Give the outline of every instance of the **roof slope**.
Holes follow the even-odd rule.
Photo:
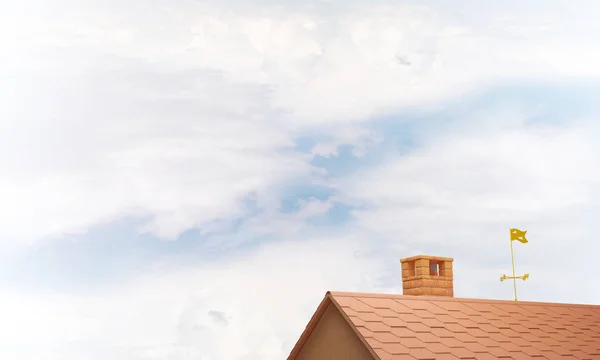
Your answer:
[[[449,298],[443,297],[425,297],[356,293],[328,292],[324,301],[331,300],[345,315],[353,329],[358,332],[362,339],[381,360],[396,359],[400,360],[493,359],[550,359],[600,360],[600,306]]]

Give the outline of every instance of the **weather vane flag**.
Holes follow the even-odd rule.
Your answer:
[[[500,279],[501,282],[508,279],[513,279],[514,289],[514,297],[515,301],[518,301],[517,296],[516,283],[516,279],[521,279],[526,281],[529,276],[528,272],[522,276],[516,276],[515,273],[514,252],[513,247],[513,241],[518,241],[524,244],[528,243],[526,236],[527,230],[523,231],[515,228],[511,228],[510,231],[511,256],[512,260],[512,276],[502,275]]]

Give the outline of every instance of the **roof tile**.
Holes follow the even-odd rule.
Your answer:
[[[356,328],[361,335],[365,338],[373,338],[375,333],[374,333],[367,329],[363,326],[356,326]]]
[[[428,343],[427,345],[427,349],[434,353],[438,355],[441,354],[450,354],[451,352],[451,348],[439,342],[434,342],[436,343]]]
[[[365,338],[365,339],[370,346],[374,349],[381,349],[385,346],[383,344],[374,339],[370,337]]]
[[[414,338],[418,335],[406,327],[392,327],[390,331],[391,333],[400,338]]]
[[[457,348],[452,348],[451,350],[451,354],[459,358],[460,359],[476,359],[476,353],[473,352],[465,348],[461,347]]]
[[[384,317],[382,320],[383,323],[390,327],[406,327],[408,324],[396,314],[396,317]]]
[[[472,336],[472,335],[465,332],[461,332],[463,333],[455,333],[454,338],[464,343],[470,343],[470,342],[474,343],[478,341],[476,337]]]
[[[420,340],[428,344],[428,346],[433,343],[440,343],[440,339],[436,336],[430,332],[424,332],[426,333],[421,333],[417,334],[419,340]]]
[[[424,342],[417,338],[402,338],[400,341],[402,345],[412,349],[415,348],[426,348],[428,345]]]
[[[404,305],[400,302],[395,299],[394,298],[395,302],[391,308],[393,311],[399,314],[412,314],[412,309]]]
[[[459,358],[449,353],[447,354],[436,354],[436,359],[439,360],[460,360]]]
[[[383,344],[390,343],[400,343],[401,339],[389,332],[376,332],[378,333],[373,333],[372,337]]]
[[[422,323],[408,323],[406,327],[412,331],[417,333],[421,332],[422,333],[428,333],[431,331],[430,327]]]
[[[523,349],[512,342],[499,342],[500,348],[501,348],[510,352],[519,352]]]
[[[559,355],[556,353],[552,351],[544,351],[546,352],[542,352],[543,359],[544,358],[548,360],[566,360],[563,356]]]
[[[522,352],[511,352],[511,358],[514,360],[531,360],[531,356],[528,355]]]
[[[424,318],[423,320],[422,318],[422,323],[428,326],[433,329],[438,328],[444,328],[444,323],[434,318]]]
[[[491,355],[493,355],[498,358],[509,358],[511,357],[511,353],[510,352],[499,347],[488,347],[487,350]]]
[[[450,348],[464,348],[464,343],[459,340],[455,338],[441,338],[440,341],[440,343]]]
[[[410,353],[410,349],[399,343],[395,343],[393,344],[387,344],[386,347],[386,351],[393,355],[405,355]]]
[[[466,333],[467,331],[467,329],[461,325],[460,325],[456,323],[445,323],[445,328],[450,331],[456,334],[462,333]]]
[[[464,347],[472,352],[477,353],[482,353],[487,352],[487,347],[481,344],[477,343],[468,343],[464,345]]]
[[[477,354],[477,360],[494,360],[503,359],[507,359],[507,357],[502,357],[500,358],[489,353],[480,353],[482,354]]]
[[[374,321],[381,322],[383,318],[376,313],[374,312],[360,312],[355,316],[362,320],[366,322],[372,322]]]
[[[436,354],[424,348],[415,348],[410,350],[410,355],[414,357],[415,359],[420,360],[436,360]]]
[[[384,323],[380,321],[368,321],[367,323],[366,321],[364,327],[369,330],[373,332],[389,332],[389,326]]]

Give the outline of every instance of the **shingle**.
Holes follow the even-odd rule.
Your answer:
[[[407,347],[412,349],[415,348],[426,348],[427,344],[420,339],[415,337],[416,338],[402,338],[399,340],[401,344]]]
[[[365,338],[366,342],[374,349],[380,349],[384,348],[384,345],[376,340],[370,337],[366,337],[368,338]]]
[[[367,321],[369,322],[365,322],[364,327],[372,332],[389,332],[390,328],[389,326],[384,323],[380,321]]]
[[[436,360],[460,360],[459,358],[449,353],[447,354],[436,354]]]
[[[440,338],[440,343],[444,345],[449,348],[464,348],[464,343],[461,341],[455,338],[451,337],[452,338]]]
[[[511,352],[511,358],[514,360],[531,360],[532,358],[532,356],[526,354],[522,352],[518,351],[519,352]],[[533,357],[534,360],[535,359],[541,359],[538,357]]]
[[[497,357],[498,358],[509,358],[511,357],[511,353],[508,351],[500,347],[488,347],[487,349],[488,353]]]
[[[401,344],[397,343],[389,343],[391,344],[386,344],[385,348],[387,352],[393,355],[405,355],[410,353],[410,349]]]
[[[378,309],[389,309],[395,305],[395,301],[393,299],[385,298],[362,297],[356,299],[368,305],[373,308]]]
[[[442,354],[450,354],[451,352],[451,348],[439,342],[434,342],[436,343],[428,343],[426,348],[437,355]]]
[[[422,323],[428,326],[433,330],[437,328],[442,329],[444,328],[444,323],[443,323],[437,319],[433,318],[425,318],[427,319],[422,319]]]
[[[428,326],[420,322],[421,323],[408,323],[406,327],[412,331],[418,333],[429,333],[431,330],[432,329]]]
[[[424,348],[415,348],[410,350],[410,355],[414,358],[418,360],[436,360],[436,354]]]
[[[401,343],[401,339],[394,335],[390,332],[378,332],[372,334],[372,337],[376,340],[383,344],[388,344],[392,343],[394,344]]]
[[[442,338],[453,338],[453,336],[454,334],[447,329],[445,328],[432,328],[431,333],[435,336],[441,339]]]
[[[574,359],[582,360],[600,359],[600,306],[557,304],[431,297],[351,293],[330,293],[333,298],[369,345],[381,359],[404,360],[513,359],[561,360]]]
[[[391,333],[400,338],[416,338],[417,334],[413,332],[409,329],[405,327],[392,327],[390,331],[391,331]]]
[[[405,327],[409,324],[402,319],[397,315],[395,316],[397,317],[384,317],[382,321],[382,322],[391,327]]]
[[[461,347],[462,348],[452,348],[451,350],[451,354],[459,358],[460,359],[476,359],[477,354],[465,348]]]
[[[372,338],[374,337],[374,333],[363,326],[356,326],[356,328],[361,335],[365,338]]]
[[[465,346],[464,347],[470,351],[476,353],[480,353],[487,352],[487,347],[479,343],[467,343],[463,345]]]
[[[373,322],[375,321],[380,322],[384,319],[375,312],[371,311],[372,312],[360,312],[355,316],[362,320],[366,322]]]

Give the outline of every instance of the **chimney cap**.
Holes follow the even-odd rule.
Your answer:
[[[453,262],[454,259],[452,258],[427,255],[417,255],[415,256],[408,257],[400,260],[402,263],[406,262],[415,261],[420,259],[424,259],[443,262]]]

